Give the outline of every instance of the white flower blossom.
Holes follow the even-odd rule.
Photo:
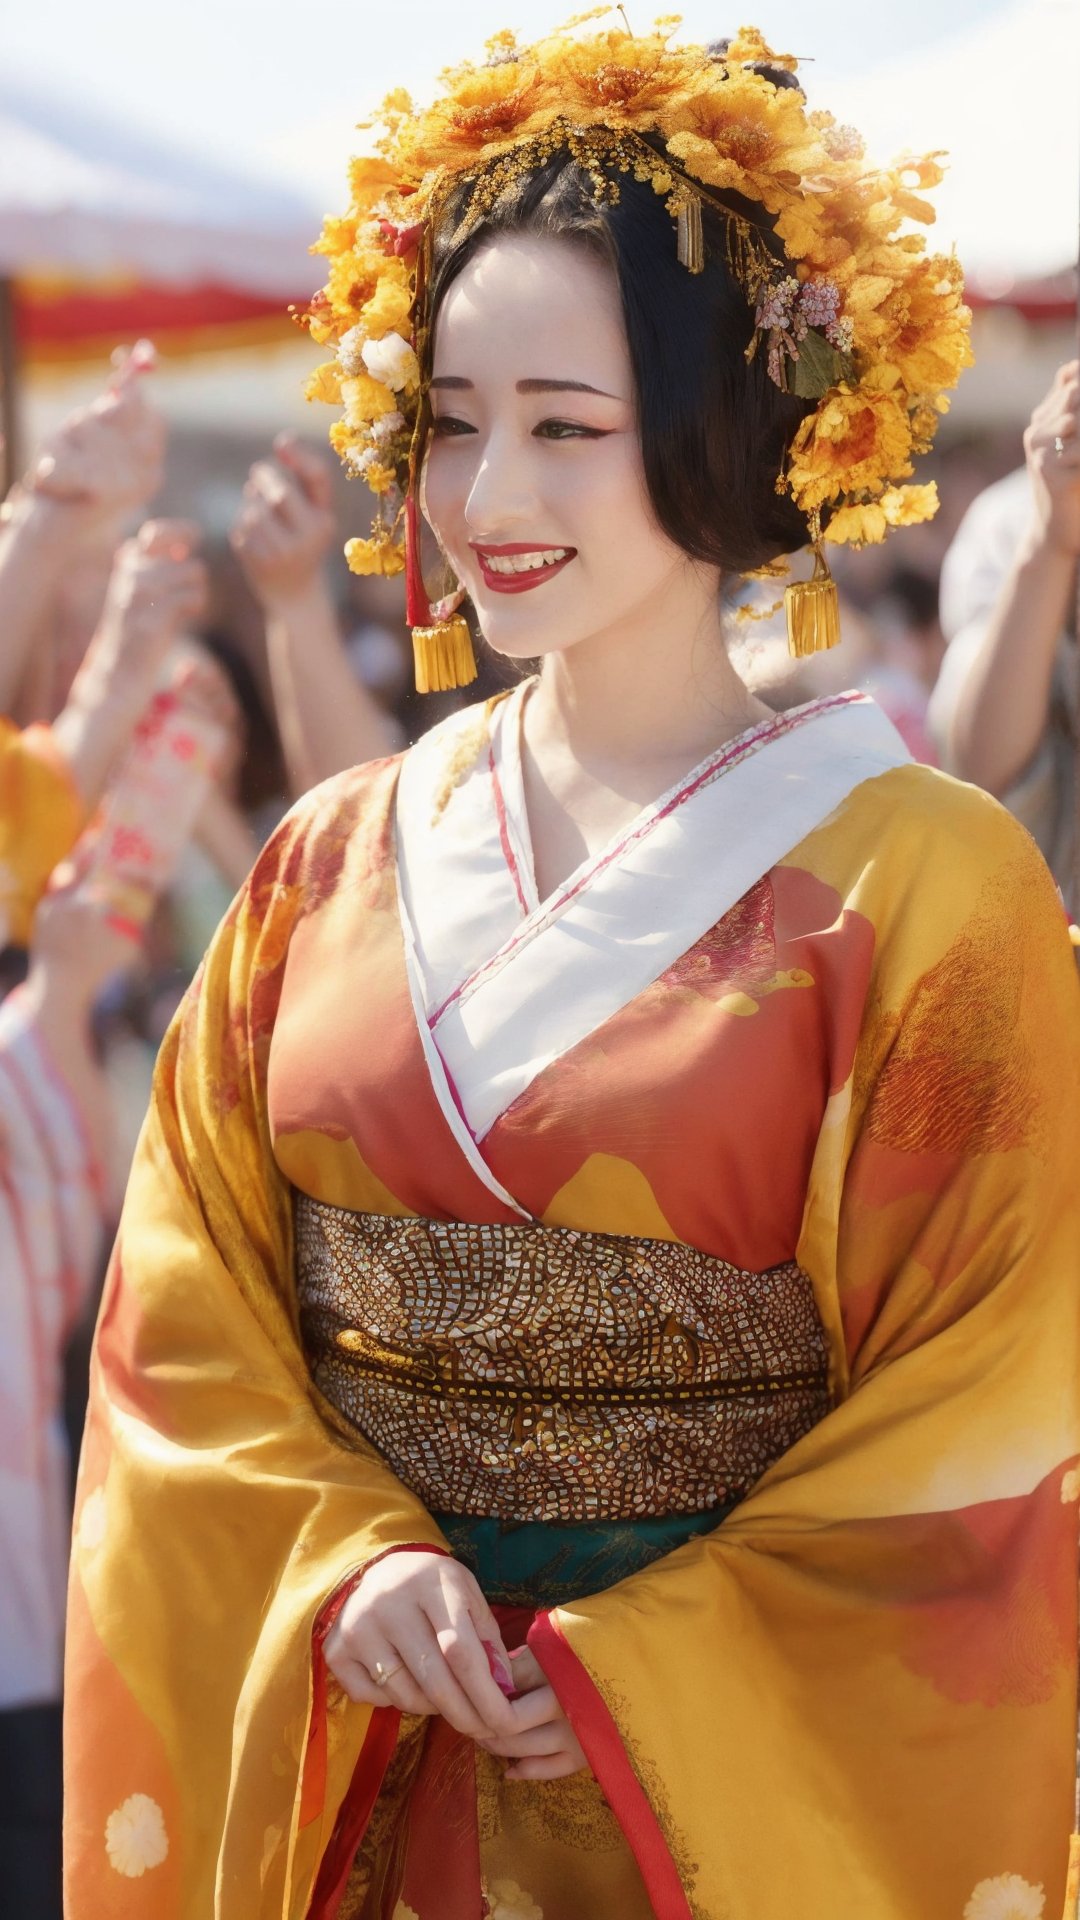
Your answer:
[[[397,434],[405,429],[407,423],[403,414],[395,410],[384,415],[372,422],[371,431],[373,440],[377,446],[383,446]]]
[[[347,454],[347,463],[351,471],[356,475],[363,476],[377,460],[378,456],[375,448],[370,446],[360,449],[349,447]]]
[[[391,332],[381,339],[365,341],[361,350],[363,362],[369,374],[395,392],[399,392],[418,381],[419,371],[416,355],[412,347],[399,334]]]
[[[366,338],[362,327],[355,325],[344,334],[338,344],[338,359],[342,372],[348,377],[357,377],[364,369],[362,353]]]
[[[1007,1873],[980,1881],[965,1906],[963,1920],[1042,1920],[1045,1907],[1045,1893],[1041,1885],[1033,1885],[1016,1873]]]
[[[169,1847],[162,1811],[158,1803],[145,1794],[138,1793],[128,1797],[108,1818],[105,1831],[106,1850],[111,1866],[124,1877],[137,1878],[162,1863],[168,1855]]]

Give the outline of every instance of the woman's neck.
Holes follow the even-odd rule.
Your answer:
[[[527,703],[526,738],[530,750],[542,759],[551,752],[571,756],[584,773],[640,801],[657,779],[659,792],[683,766],[688,770],[723,742],[768,716],[768,710],[746,688],[729,661],[713,579],[695,574],[676,577],[652,605],[636,609],[632,622],[601,632],[545,659],[540,678]]]
[[[700,582],[698,593],[688,592],[685,569],[672,587],[617,630],[596,634],[545,660],[539,681],[526,699],[522,717],[522,759],[525,802],[539,896],[545,899],[584,859],[595,854],[646,805],[656,799],[718,746],[766,717],[770,711],[748,691],[732,668],[724,643],[714,582]]]

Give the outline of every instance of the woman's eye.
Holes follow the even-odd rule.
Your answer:
[[[592,428],[582,424],[563,420],[554,419],[541,422],[534,430],[534,436],[552,439],[583,438],[598,439],[606,436],[607,430]]]
[[[455,416],[439,415],[433,422],[433,433],[435,437],[453,437],[473,433],[477,430],[468,423]]]

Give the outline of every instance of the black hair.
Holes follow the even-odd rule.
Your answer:
[[[652,185],[619,173],[617,201],[598,200],[588,178],[567,152],[561,152],[508,189],[482,219],[459,236],[456,230],[466,206],[467,186],[450,205],[435,242],[431,288],[432,323],[451,284],[478,250],[498,236],[513,233],[548,235],[584,246],[612,267],[619,287],[634,378],[645,481],[658,526],[689,556],[730,573],[749,571],[807,543],[806,519],[776,485],[788,445],[814,404],[781,391],[768,375],[764,343],[749,364],[745,355],[754,331],[754,311],[727,263],[728,223],[721,209],[702,203],[705,269],[694,275],[677,258],[675,223]],[[731,194],[724,204],[753,219],[780,264],[785,258],[759,206]]]

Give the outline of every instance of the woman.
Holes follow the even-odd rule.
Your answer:
[[[456,589],[423,618],[418,497],[493,649],[541,668],[506,698],[456,714],[405,756],[344,775],[301,804],[264,851],[164,1049],[101,1321],[76,1524],[71,1637],[69,1913],[445,1920],[837,1915],[842,1920],[1034,1920],[1066,1900],[1076,1698],[1076,985],[1064,919],[1040,858],[994,802],[913,765],[871,702],[845,695],[776,719],[743,689],[725,661],[717,589],[819,535],[868,538],[932,508],[931,489],[899,486],[967,349],[955,275],[898,230],[913,196],[898,175],[867,174],[852,134],[814,116],[748,33],[719,56],[617,31],[518,49],[505,37],[424,116],[394,96],[382,158],[356,164],[353,215],[327,229],[331,274],[311,324],[339,353],[314,385],[345,403],[334,441],[380,496],[380,521],[353,561],[407,574],[423,679],[442,686],[471,672]],[[820,553],[816,581],[789,602],[795,643],[829,640],[834,606]]]

